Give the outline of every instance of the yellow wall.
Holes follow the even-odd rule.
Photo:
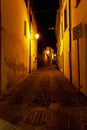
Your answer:
[[[2,79],[1,86],[2,95],[6,93],[14,84],[24,78],[28,74],[29,70],[29,25],[27,9],[25,4],[24,0],[17,0],[19,1],[13,0],[1,0],[1,4],[2,20],[2,30],[1,34],[2,38],[2,50],[1,54],[2,56],[1,63],[2,61],[1,71],[2,69],[1,76]],[[24,21],[26,21],[26,35],[24,35]]]
[[[69,22],[68,18],[69,18],[68,12],[69,10],[68,5],[69,7],[68,2],[68,0],[64,0],[63,3],[63,11],[62,9],[63,15],[63,41],[64,47],[63,45],[64,49],[64,75],[69,79],[70,78],[69,73],[70,75],[69,68]],[[67,13],[67,18],[66,16],[67,22],[67,27],[65,31],[64,29],[64,21],[65,23],[64,15],[64,11],[66,7]]]
[[[76,0],[71,0],[71,61],[72,67],[71,65],[72,73],[72,83],[77,87],[75,88],[79,89],[78,80],[78,61],[77,44],[77,40],[73,40],[73,28],[79,24],[81,23],[82,25],[82,36],[79,40],[79,56],[80,62],[79,67],[80,65],[80,91],[84,93],[86,96],[87,94],[87,1],[85,0],[81,0],[77,7],[76,6]],[[58,43],[58,47],[60,48],[59,50],[61,54],[61,41],[63,42],[63,46],[64,62],[64,74],[69,80],[70,75],[69,64],[69,50],[70,52],[69,47],[69,1],[67,0],[62,0],[62,6],[60,3],[60,16],[59,16],[60,18],[60,43]],[[64,12],[65,6],[67,9],[67,27],[65,31],[64,29]],[[63,37],[61,34],[62,34],[61,31],[61,25],[63,21]],[[62,56],[62,54],[59,55],[60,58],[59,57],[59,62],[62,63],[61,60],[60,60]]]
[[[69,73],[69,31],[67,29],[66,32],[64,34],[64,75],[69,79],[70,76],[69,75],[70,71]]]
[[[31,61],[31,70],[32,72],[36,70],[37,68],[37,40],[33,39],[35,40],[32,40],[31,47],[31,58],[32,56]]]
[[[72,30],[73,30],[73,26],[74,27],[80,23],[82,23],[82,38],[79,39],[79,49],[80,53],[79,51],[80,61],[80,80],[81,92],[83,92],[86,96],[87,94],[87,1],[85,0],[80,1],[80,2],[77,8],[75,8],[76,4],[76,1],[74,0],[72,0],[71,10],[72,12]],[[76,86],[78,89],[78,66],[77,59],[78,61],[77,52],[77,40],[73,40],[75,41],[72,40],[72,75],[73,82]],[[72,32],[73,35],[73,31]]]
[[[32,72],[36,70],[37,68],[37,40],[35,36],[35,35],[37,32],[37,30],[35,20],[33,14],[32,15],[32,19],[31,32],[31,70]]]

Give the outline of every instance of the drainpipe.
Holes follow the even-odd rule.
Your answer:
[[[78,61],[78,90],[80,94],[80,63],[79,50],[79,39],[77,39],[77,49]]]
[[[71,57],[71,41],[72,43],[71,38],[71,0],[69,0],[69,62],[70,74],[70,85],[72,82],[72,70]]]
[[[0,1],[0,97],[1,95],[1,0]]]

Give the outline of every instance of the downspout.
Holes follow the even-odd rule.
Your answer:
[[[69,62],[70,74],[70,85],[72,82],[72,69],[71,56],[71,41],[72,43],[71,38],[71,0],[69,0]]]

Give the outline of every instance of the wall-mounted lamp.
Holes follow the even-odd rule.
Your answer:
[[[36,39],[39,39],[39,34],[37,34],[35,35]]]

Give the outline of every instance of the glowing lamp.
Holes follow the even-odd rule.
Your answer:
[[[35,36],[37,40],[39,38],[39,34],[37,34]]]

